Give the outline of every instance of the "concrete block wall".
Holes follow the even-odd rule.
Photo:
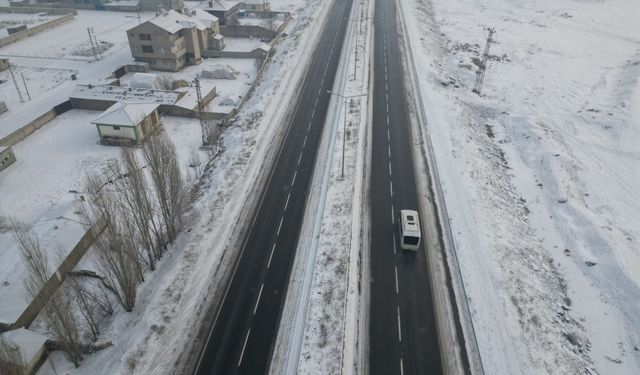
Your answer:
[[[21,31],[15,33],[2,38],[0,38],[0,47],[2,47],[20,40],[35,34],[60,25],[73,19],[75,14],[68,13],[60,17]]]
[[[0,140],[0,146],[10,147],[14,145],[22,140],[32,133],[46,124],[57,116],[54,110],[51,109],[21,128],[15,131],[1,139]]]

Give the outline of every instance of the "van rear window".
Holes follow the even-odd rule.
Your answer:
[[[420,237],[408,236],[404,236],[404,243],[408,245],[417,245],[419,242]]]

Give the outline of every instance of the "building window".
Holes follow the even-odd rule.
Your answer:
[[[143,45],[142,47],[142,51],[146,53],[153,53],[154,51],[152,46]]]
[[[113,126],[113,130],[120,130],[120,127],[118,126]]]
[[[139,34],[139,39],[141,40],[145,40],[150,41],[151,39],[151,35],[149,34],[141,34],[143,33]]]

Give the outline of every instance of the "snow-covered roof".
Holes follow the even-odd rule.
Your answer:
[[[102,101],[137,103],[174,104],[183,94],[173,91],[159,90],[136,88],[108,85],[86,85],[78,84],[70,96],[71,99],[84,99]]]
[[[30,363],[41,350],[47,339],[46,337],[20,327],[19,329],[13,330],[3,333],[0,335],[5,343],[9,345],[10,348],[15,349],[19,349],[23,362]]]
[[[160,89],[160,82],[157,74],[149,73],[144,73],[138,72],[140,73],[134,73],[129,83],[130,87],[136,88],[151,89]]]
[[[199,8],[195,8],[193,12],[193,16],[205,24],[218,21],[218,18],[212,14],[205,11]]]
[[[242,2],[246,4],[257,5],[263,5],[268,3],[268,1],[262,0],[243,0]]]
[[[216,34],[213,38],[217,40],[221,40],[225,37],[221,34]]]
[[[130,127],[138,125],[144,118],[153,112],[158,106],[158,104],[152,103],[132,103],[118,102],[110,107],[106,110],[91,123],[96,124],[101,124],[121,126],[128,126]]]
[[[238,5],[239,3],[238,1],[224,0],[213,0],[210,4],[209,8],[206,9],[209,9],[219,11],[227,11]]]
[[[150,20],[148,22],[172,34],[177,32],[182,29],[195,27],[201,31],[210,26],[200,21],[199,17],[190,17],[177,12],[173,10],[169,10]]]

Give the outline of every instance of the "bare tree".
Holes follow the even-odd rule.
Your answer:
[[[35,298],[44,286],[49,277],[48,262],[47,256],[41,248],[37,235],[27,228],[25,224],[15,219],[11,219],[13,230],[13,234],[16,241],[27,271],[24,281],[26,290],[31,297]]]
[[[95,304],[96,295],[85,282],[85,280],[75,277],[73,277],[67,280],[73,292],[74,300],[80,313],[84,318],[90,330],[92,337],[92,341],[97,341],[100,331],[98,321],[99,316],[96,316]]]
[[[174,145],[164,132],[157,132],[148,139],[143,148],[143,154],[149,169],[155,194],[160,210],[161,216],[167,232],[167,241],[172,243],[175,238],[182,225],[182,219],[187,203],[187,190],[183,181]]]
[[[161,249],[156,245],[161,242],[162,236],[160,225],[156,222],[156,218],[154,215],[153,204],[148,192],[149,187],[142,168],[139,164],[133,149],[134,148],[126,147],[121,150],[121,158],[124,170],[123,177],[117,179],[118,202],[121,207],[124,221],[130,224],[130,228],[137,240],[142,246],[146,252],[147,256],[147,262],[151,271],[155,270],[155,261],[161,257]]]
[[[128,224],[119,218],[119,205],[114,193],[103,188],[103,184],[97,175],[88,175],[85,180],[85,188],[89,196],[88,202],[80,206],[83,217],[91,224],[101,220],[105,221],[106,227],[102,235],[97,238],[94,244],[96,251],[99,265],[110,285],[114,287],[118,300],[126,311],[131,311],[135,303],[138,284],[143,281],[142,267],[138,255],[135,239],[126,234]]]
[[[80,332],[78,328],[78,323],[73,313],[72,306],[72,299],[63,288],[59,288],[46,305],[44,311],[46,320],[53,338],[56,340],[67,357],[74,365],[77,368],[83,358],[82,353],[82,345],[80,341]]]
[[[43,308],[44,317],[49,328],[56,340],[60,342],[63,349],[68,358],[78,367],[82,357],[80,350],[79,334],[77,322],[71,309],[69,297],[61,290],[51,292],[54,293]],[[37,236],[22,223],[14,220],[13,224],[14,230],[14,236],[27,270],[25,281],[25,286],[31,298],[35,299],[46,284],[49,277],[48,263],[46,255],[42,250]]]
[[[27,375],[25,364],[22,354],[19,348],[12,345],[0,336],[0,374],[5,375]]]

